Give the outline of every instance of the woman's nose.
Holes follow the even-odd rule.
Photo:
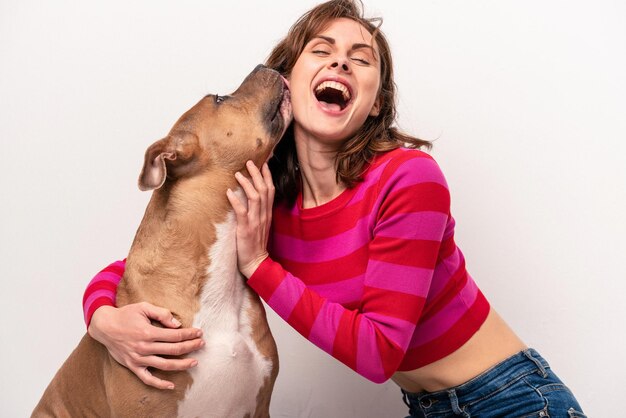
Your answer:
[[[332,68],[336,68],[340,66],[343,71],[348,72],[350,71],[350,67],[348,65],[346,61],[335,61],[329,66]]]

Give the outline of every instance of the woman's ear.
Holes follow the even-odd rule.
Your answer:
[[[380,95],[379,95],[376,100],[369,113],[369,116],[376,117],[379,115],[381,107],[382,99]]]

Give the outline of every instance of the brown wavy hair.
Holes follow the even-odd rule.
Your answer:
[[[267,58],[266,65],[288,77],[305,46],[312,38],[321,32],[334,20],[340,18],[352,19],[365,27],[372,36],[378,48],[380,57],[381,79],[379,95],[381,109],[377,116],[369,116],[361,128],[342,145],[336,156],[337,180],[350,188],[362,180],[362,174],[376,154],[392,150],[402,146],[414,148],[431,147],[431,143],[401,132],[393,125],[396,120],[396,87],[393,77],[393,68],[390,47],[384,35],[379,29],[382,23],[382,18],[364,18],[362,2],[353,0],[334,0],[320,4],[301,16],[289,30],[287,36],[278,43]],[[276,202],[282,202],[290,206],[294,204],[301,187],[293,130],[291,126],[277,146],[269,163],[276,189]]]

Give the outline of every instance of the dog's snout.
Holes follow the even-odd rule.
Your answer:
[[[263,92],[268,93],[271,91],[275,91],[277,84],[283,85],[280,74],[275,70],[259,63],[244,80],[237,90],[233,95],[238,94],[263,94]]]
[[[262,64],[258,64],[254,69],[249,75],[248,78],[253,78],[259,82],[270,84],[276,83],[276,79],[280,77],[280,75],[277,71]]]
[[[246,103],[250,109],[255,109],[260,119],[261,124],[265,127],[268,135],[274,141],[280,139],[286,127],[291,121],[291,116],[288,85],[285,78],[277,71],[264,65],[257,65],[245,79],[235,92],[230,95],[231,102],[240,103]]]

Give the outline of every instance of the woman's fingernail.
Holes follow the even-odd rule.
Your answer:
[[[176,387],[172,384],[171,384],[167,386],[167,389],[172,390]]]
[[[180,321],[179,321],[175,318],[173,318],[172,321],[176,327],[180,327],[182,325]]]

